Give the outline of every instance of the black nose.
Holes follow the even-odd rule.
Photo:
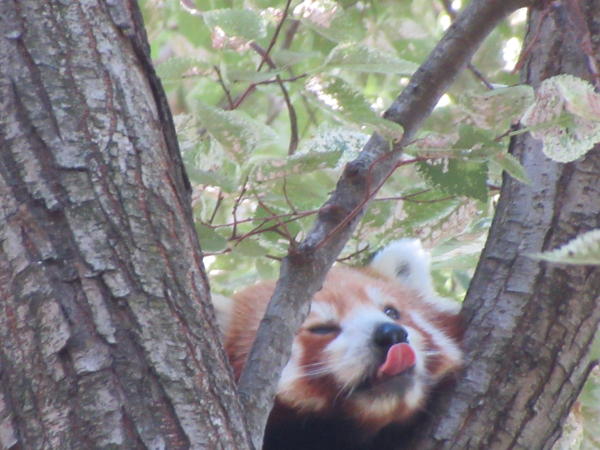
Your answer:
[[[400,343],[407,342],[408,332],[402,327],[394,323],[389,323],[382,323],[377,326],[374,332],[374,341],[376,345],[386,350],[393,345]]]

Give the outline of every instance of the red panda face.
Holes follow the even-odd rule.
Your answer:
[[[458,330],[456,316],[457,308],[453,303],[438,297],[433,290],[429,273],[429,262],[418,241],[406,240],[394,243],[381,252],[366,269],[332,268],[322,288],[313,298],[310,312],[294,339],[290,360],[284,369],[278,385],[276,403],[305,417],[337,418],[353,421],[365,434],[374,434],[388,424],[406,422],[423,407],[431,388],[446,375],[460,367],[461,356],[456,337]],[[233,296],[225,326],[225,346],[235,374],[239,377],[256,332],[274,288],[274,283],[263,281]]]
[[[359,426],[374,433],[389,423],[406,421],[422,408],[432,384],[449,371],[457,367],[460,360],[460,353],[456,345],[445,332],[432,324],[445,319],[420,298],[419,294],[394,280],[378,277],[368,272],[338,268],[331,271],[321,291],[316,294],[311,305],[311,312],[301,327],[294,341],[290,360],[284,369],[278,388],[278,401],[301,412],[321,414],[329,416],[338,414],[356,421]],[[425,317],[433,318],[434,322],[428,321]]]

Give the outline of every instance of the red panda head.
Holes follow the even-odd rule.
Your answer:
[[[428,255],[422,250],[419,240],[403,240],[392,244],[378,254],[368,268],[358,269],[337,267],[330,271],[322,288],[313,298],[310,312],[294,339],[291,357],[284,369],[278,386],[276,402],[300,415],[350,420],[366,433],[373,434],[390,423],[405,422],[423,407],[431,388],[446,375],[460,366],[461,356],[456,337],[458,330],[456,318],[457,306],[445,299],[437,297],[431,284]],[[273,291],[274,283],[265,282],[248,288],[233,296],[232,309],[225,330],[225,346],[236,375],[240,374],[262,316]]]

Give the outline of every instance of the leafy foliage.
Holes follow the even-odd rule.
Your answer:
[[[529,255],[533,258],[563,264],[573,264],[600,265],[600,230],[593,230],[579,236],[563,246],[557,249],[552,251]]]
[[[170,0],[140,0],[155,60],[171,103],[187,170],[194,187],[193,207],[199,236],[214,291],[228,294],[260,277],[277,277],[279,263],[292,240],[300,241],[334,186],[344,165],[356,156],[374,130],[391,141],[400,139],[403,128],[380,117],[450,24],[449,3],[436,0],[373,0],[356,2],[345,0]],[[379,192],[340,259],[349,264],[362,263],[385,242],[404,236],[419,236],[432,251],[437,289],[446,296],[463,297],[490,224],[502,170],[524,183],[531,183],[519,161],[507,152],[508,136],[527,131],[542,140],[546,154],[557,161],[571,161],[586,153],[593,142],[600,141],[600,98],[587,83],[567,75],[546,80],[536,93],[528,86],[518,86],[512,70],[520,47],[525,15],[521,10],[495,30],[471,62],[495,89],[491,90],[468,71],[462,75],[433,112],[417,139],[405,149],[406,159]],[[598,238],[590,233],[564,249],[538,257],[561,262],[597,263]],[[583,448],[600,448],[598,441],[588,436]],[[599,411],[584,405],[583,416]],[[520,120],[522,130],[514,131]],[[451,3],[460,9],[460,0]]]

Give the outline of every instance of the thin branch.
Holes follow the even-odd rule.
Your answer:
[[[265,52],[257,69],[257,71],[260,71],[269,56],[270,52],[275,44],[284,23],[288,15],[290,6],[291,4],[291,0],[288,0],[286,4],[283,12],[282,17],[277,26],[273,36]]]
[[[352,253],[345,257],[336,259],[336,262],[344,262],[356,257],[356,256],[369,250],[370,246],[368,243],[365,247]]]
[[[219,190],[217,201],[215,205],[214,209],[208,222],[209,225],[213,225],[212,224],[221,205],[224,197],[222,192],[223,191]]]
[[[276,216],[267,205],[263,203],[257,195],[256,199],[259,205],[269,213],[274,220],[276,220],[279,226],[281,232],[289,241],[292,247],[296,245],[296,241],[289,231],[285,223],[278,218]]]
[[[217,74],[219,82],[221,85],[227,97],[229,103],[229,107],[230,109],[234,109],[233,104],[234,106],[234,103],[229,90],[226,86],[221,74],[220,69],[215,64],[213,67]]]
[[[493,86],[477,68],[470,62],[467,65],[467,69],[490,90],[494,90]],[[457,12],[453,9],[451,0],[442,0],[443,7],[450,18],[454,21],[457,17]]]
[[[230,239],[235,239],[237,232],[237,225],[238,223],[236,215],[237,213],[237,207],[238,209],[240,203],[243,196],[247,190],[248,177],[248,175],[244,181],[241,191],[239,195],[235,201],[232,210],[233,222],[233,226],[232,233]]]
[[[294,37],[300,24],[300,20],[294,19],[290,21],[290,24],[287,30],[285,35],[285,39],[282,45],[282,49],[289,49],[289,46],[290,47]]]
[[[280,75],[276,75],[276,79],[282,91],[288,111],[290,122],[290,143],[288,149],[288,155],[293,155],[298,147],[299,140],[298,131],[297,116],[286,88],[282,81]],[[277,66],[268,55],[268,53],[257,44],[253,42],[250,45],[253,49],[263,56],[263,60],[266,61],[271,69],[276,70]]]
[[[286,202],[294,214],[297,214],[297,211],[292,203],[289,198],[286,187],[287,187],[287,179],[285,176],[283,179],[283,184],[282,188],[285,200],[286,200]]]

